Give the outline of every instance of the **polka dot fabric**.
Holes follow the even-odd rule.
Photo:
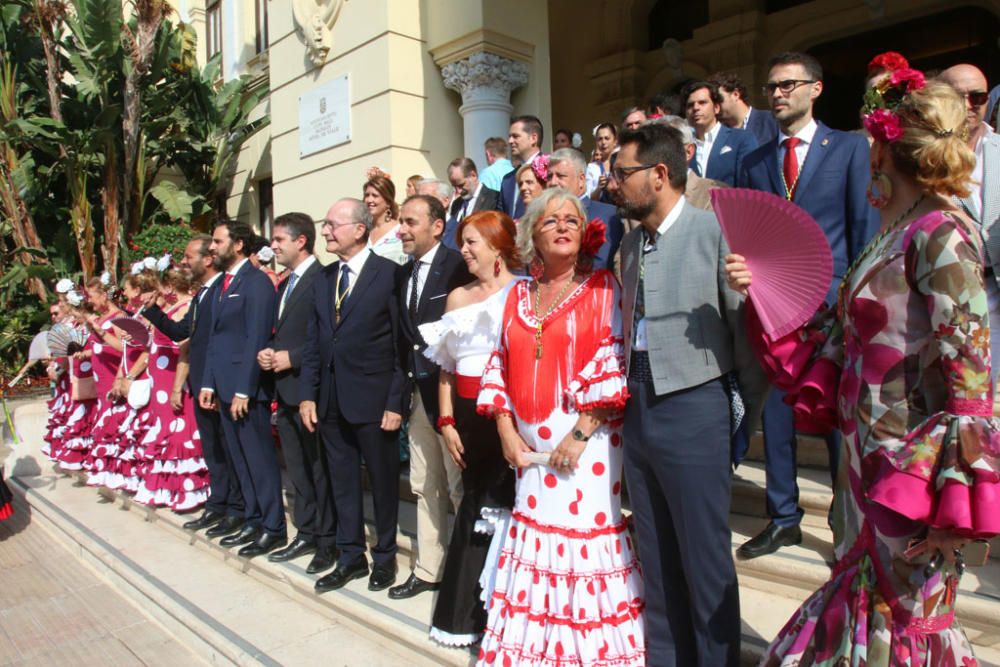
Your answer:
[[[492,585],[483,590],[489,618],[478,661],[478,665],[620,666],[645,664],[642,576],[621,510],[620,496],[622,467],[621,413],[627,394],[622,367],[621,326],[616,282],[607,272],[598,271],[568,299],[559,316],[567,321],[546,327],[543,336],[543,355],[559,355],[547,362],[563,370],[563,377],[548,377],[525,365],[535,357],[533,323],[524,319],[528,288],[512,291],[506,307],[500,346],[486,370],[478,403],[482,413],[510,412],[525,443],[536,452],[551,452],[576,425],[579,406],[611,408],[610,416],[590,439],[573,474],[562,474],[542,464],[519,470],[515,505],[506,529],[494,534],[496,561],[486,563]],[[524,409],[524,382],[528,382],[551,408],[543,420],[524,418],[537,410],[537,404]],[[519,372],[508,374],[507,359],[518,358]],[[574,335],[585,321],[591,333],[586,339]],[[562,400],[552,400],[556,390]]]

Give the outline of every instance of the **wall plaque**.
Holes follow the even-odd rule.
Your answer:
[[[350,141],[350,109],[349,76],[345,75],[327,82],[299,97],[299,135],[300,157],[304,157]]]

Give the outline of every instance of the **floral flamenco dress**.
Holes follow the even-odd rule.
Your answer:
[[[193,399],[187,389],[183,390],[181,411],[175,411],[169,401],[174,384],[180,352],[179,345],[154,328],[148,371],[152,379],[150,401],[147,409],[149,416],[147,430],[142,441],[145,462],[143,466],[142,481],[134,500],[145,504],[166,507],[176,512],[192,510],[204,504],[208,497],[208,471],[203,457],[200,435],[195,421]],[[168,318],[190,303],[186,301],[175,306],[166,312]]]
[[[107,421],[99,430],[95,429],[93,452],[93,465],[87,485],[102,486],[114,490],[136,491],[140,483],[136,461],[135,443],[130,434],[137,412],[125,399],[113,404],[115,411],[108,417]],[[124,340],[123,368],[124,374],[128,374],[146,350],[145,346]]]
[[[838,424],[845,437],[844,456],[837,482],[834,511],[835,564],[829,581],[805,601],[772,643],[761,663],[767,665],[873,666],[904,665],[975,665],[972,648],[954,614],[960,574],[949,564],[928,576],[924,563],[910,563],[902,556],[912,539],[924,539],[928,526],[956,531],[969,537],[988,537],[1000,533],[1000,422],[992,418],[988,311],[976,234],[940,212],[933,212],[872,242],[878,244],[851,274],[842,298],[844,314],[838,318],[834,309],[823,312],[798,331],[773,342],[765,338],[753,312],[747,318],[761,361],[777,386],[786,390],[800,426],[821,430]]]
[[[48,410],[48,417],[45,434],[43,436],[44,443],[41,451],[53,462],[57,461],[62,448],[63,434],[66,428],[66,424],[72,411],[70,372],[62,370],[54,384],[53,397],[47,402]],[[62,360],[52,360],[56,363]]]
[[[57,429],[56,434],[62,441],[62,445],[58,452],[57,461],[60,468],[69,471],[81,470],[92,445],[92,432],[97,416],[98,403],[96,398],[74,398],[75,392],[74,384],[88,383],[94,380],[92,359],[75,359],[70,356],[68,374],[70,378],[70,406],[69,415],[61,432]],[[92,350],[97,340],[92,333],[86,341],[83,351]]]
[[[498,525],[482,579],[488,617],[478,665],[621,666],[645,664],[642,577],[621,510],[622,441],[620,432],[623,406],[627,398],[618,285],[608,270],[598,270],[587,277],[542,323],[541,356],[535,339],[538,323],[531,305],[530,281],[519,281],[511,291],[505,304],[498,346],[485,368],[477,408],[482,414],[510,413],[523,441],[536,452],[551,452],[574,427],[580,411],[609,407],[612,413],[591,437],[572,475],[537,464],[517,471],[515,505],[506,525]]]

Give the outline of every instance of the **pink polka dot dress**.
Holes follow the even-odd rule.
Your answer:
[[[94,369],[91,359],[77,359],[69,358],[70,396],[69,414],[64,427],[57,432],[62,441],[57,456],[58,466],[64,470],[72,471],[81,470],[92,445],[92,431],[98,412],[98,401],[94,398],[80,399],[73,385],[88,382],[94,379]],[[91,333],[83,349],[92,351],[97,339]]]
[[[55,384],[52,398],[47,402],[48,408],[48,419],[43,439],[42,452],[53,462],[57,461],[63,445],[63,439],[67,421],[72,411],[72,403],[70,393],[70,375],[67,369],[59,374]]]
[[[152,381],[150,402],[146,409],[148,425],[143,438],[144,461],[141,484],[134,499],[145,504],[166,507],[177,512],[192,510],[204,504],[208,497],[208,472],[202,453],[201,440],[195,421],[193,400],[185,386],[180,410],[174,410],[170,402],[180,351],[179,345],[154,328],[148,368]],[[174,306],[166,314],[171,317],[189,304],[185,301]]]
[[[621,477],[622,469],[621,412],[627,398],[618,285],[609,271],[594,271],[543,323],[541,358],[537,356],[535,319],[528,280],[517,284],[507,299],[499,344],[486,368],[478,401],[480,413],[510,412],[525,443],[536,452],[551,452],[575,426],[580,412],[610,407],[610,416],[589,440],[575,472],[567,475],[537,464],[518,471],[515,506],[508,522],[498,527],[482,579],[489,619],[479,655],[479,665],[620,666],[645,664],[642,577],[621,509]]]

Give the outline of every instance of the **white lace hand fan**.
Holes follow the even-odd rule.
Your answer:
[[[72,327],[63,323],[57,323],[52,326],[47,333],[47,341],[49,351],[53,358],[66,357],[73,353],[82,349],[86,343],[87,335],[82,329]]]

